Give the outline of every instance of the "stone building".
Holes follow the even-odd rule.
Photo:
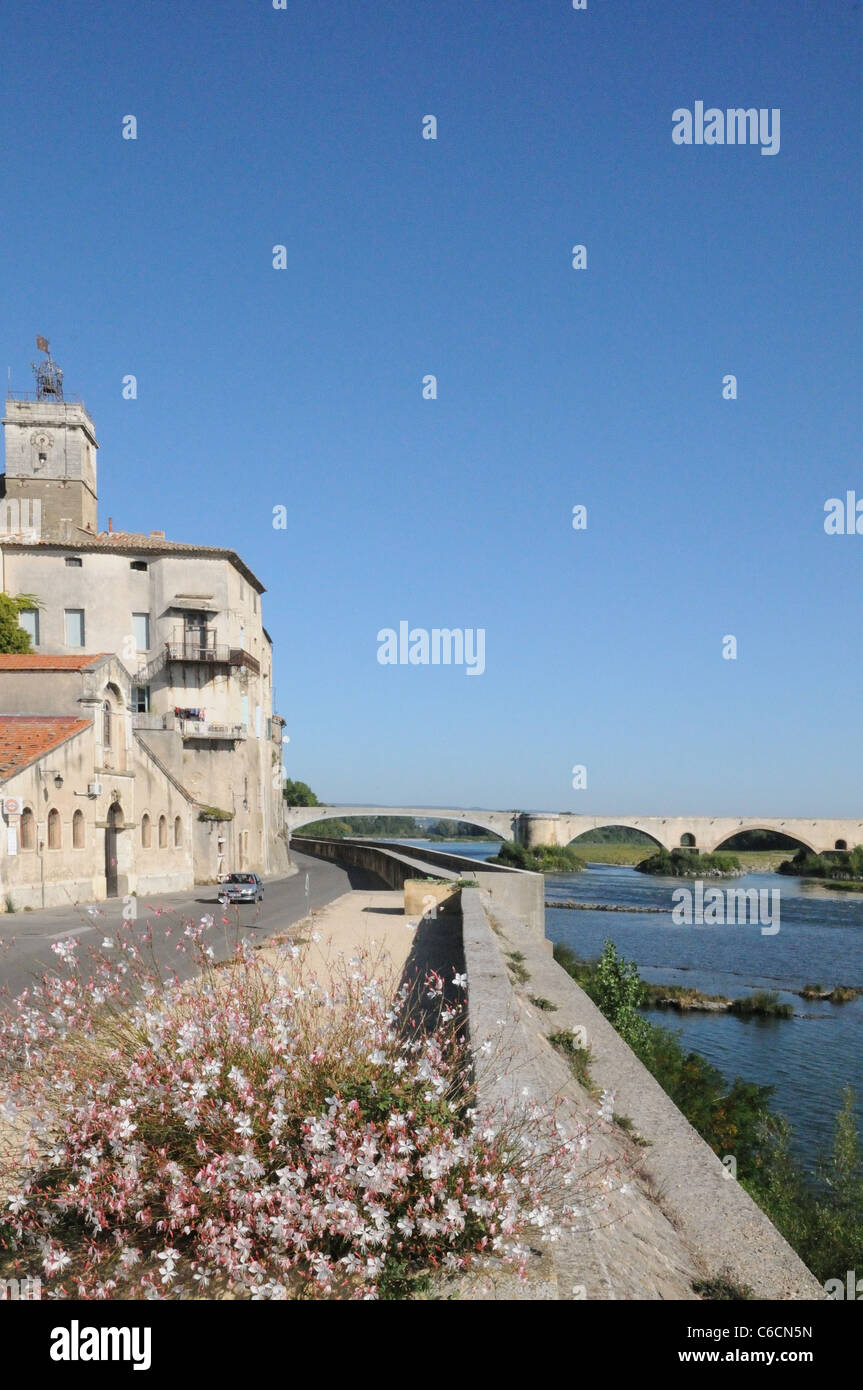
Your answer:
[[[99,529],[95,427],[83,403],[65,400],[56,376],[43,388],[27,398],[9,397],[5,418],[6,475],[0,479],[0,584],[6,594],[33,593],[39,605],[20,615],[36,656],[84,662],[70,670],[46,664],[29,670],[0,663],[0,715],[88,717],[95,727],[93,750],[104,773],[106,750],[100,729],[117,726],[115,749],[126,748],[128,795],[119,803],[125,829],[139,832],[124,872],[128,878],[144,870],[146,856],[140,833],[144,804],[132,784],[154,767],[174,790],[192,810],[182,846],[196,881],[212,881],[221,873],[244,868],[267,874],[289,871],[282,798],[282,721],[272,710],[272,642],[262,623],[262,584],[232,549],[168,541],[161,530],[143,534]],[[75,693],[69,681],[95,680],[95,652],[114,662],[101,692]],[[163,877],[177,887],[185,869],[166,866]],[[95,825],[105,830],[109,808],[98,804]],[[80,730],[70,737],[82,750],[88,742]],[[161,877],[147,862],[146,879]]]
[[[131,726],[129,673],[114,655],[61,656],[0,654],[0,783],[5,823],[0,861],[0,887],[4,907],[49,907],[110,897],[183,890],[194,886],[199,807],[186,788],[168,773]]]

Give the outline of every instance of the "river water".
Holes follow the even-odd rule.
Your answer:
[[[729,1080],[735,1076],[774,1087],[773,1106],[792,1122],[796,1153],[812,1169],[818,1153],[830,1147],[843,1086],[855,1087],[859,1120],[863,1127],[863,996],[842,1005],[803,1000],[795,992],[808,983],[863,987],[863,896],[810,886],[799,879],[770,874],[751,874],[716,885],[780,890],[780,931],[766,936],[758,925],[678,926],[671,921],[672,893],[677,886],[693,886],[691,881],[652,877],[623,866],[591,864],[584,872],[546,876],[546,900],[571,900],[610,906],[661,908],[661,913],[546,908],[546,936],[568,945],[582,958],[596,958],[609,936],[623,955],[635,961],[645,981],[692,986],[706,993],[738,997],[756,990],[772,990],[794,1007],[793,1019],[742,1019],[732,1015],[650,1011],[648,1017],[680,1033],[683,1044],[713,1062]],[[486,842],[434,842],[415,840],[415,844],[481,859],[496,854],[496,846]]]

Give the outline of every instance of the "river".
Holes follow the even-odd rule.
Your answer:
[[[650,1011],[648,1017],[678,1032],[685,1046],[700,1053],[731,1079],[735,1076],[774,1087],[773,1106],[792,1122],[795,1152],[808,1169],[814,1167],[818,1153],[830,1147],[842,1090],[849,1083],[855,1088],[859,1121],[863,1127],[863,996],[842,1005],[801,999],[795,992],[808,983],[863,987],[863,897],[806,884],[800,879],[772,874],[748,874],[732,881],[735,888],[781,889],[781,928],[775,935],[763,935],[759,926],[676,926],[671,917],[672,890],[692,881],[650,877],[624,866],[591,864],[583,873],[546,876],[546,900],[571,900],[621,907],[666,909],[655,914],[546,908],[546,936],[568,945],[582,958],[596,958],[609,936],[624,956],[635,961],[645,981],[688,985],[707,993],[738,997],[756,990],[772,990],[795,1008],[792,1019],[743,1019],[733,1015]],[[435,842],[415,840],[414,844],[483,859],[496,853],[496,845],[486,842]]]

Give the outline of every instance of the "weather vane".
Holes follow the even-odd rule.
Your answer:
[[[49,341],[44,337],[38,334],[36,340],[37,349],[46,354],[46,360],[31,364],[36,378],[36,391],[37,399],[43,400],[50,399],[63,401],[63,372],[51,358]]]

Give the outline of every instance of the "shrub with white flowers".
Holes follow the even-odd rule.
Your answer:
[[[366,957],[342,962],[323,981],[314,976],[296,945],[270,965],[242,942],[228,963],[215,967],[211,918],[186,925],[182,943],[199,967],[191,980],[163,982],[140,937],[125,928],[85,958],[77,941],[55,943],[59,967],[19,998],[0,1023],[5,1116],[29,1128],[26,1159],[7,1157],[0,1190],[12,1194],[0,1219],[0,1273],[39,1273],[48,1296],[60,1298],[364,1298],[408,1296],[417,1279],[435,1270],[461,1271],[491,1255],[524,1267],[526,1230],[553,1241],[573,1214],[554,1194],[572,1186],[585,1154],[586,1134],[563,1134],[556,1112],[527,1102],[511,1113],[477,1114],[461,1008],[444,1002],[443,981],[430,975],[424,991],[441,1002],[437,1024],[419,1023],[407,985],[393,997]]]

